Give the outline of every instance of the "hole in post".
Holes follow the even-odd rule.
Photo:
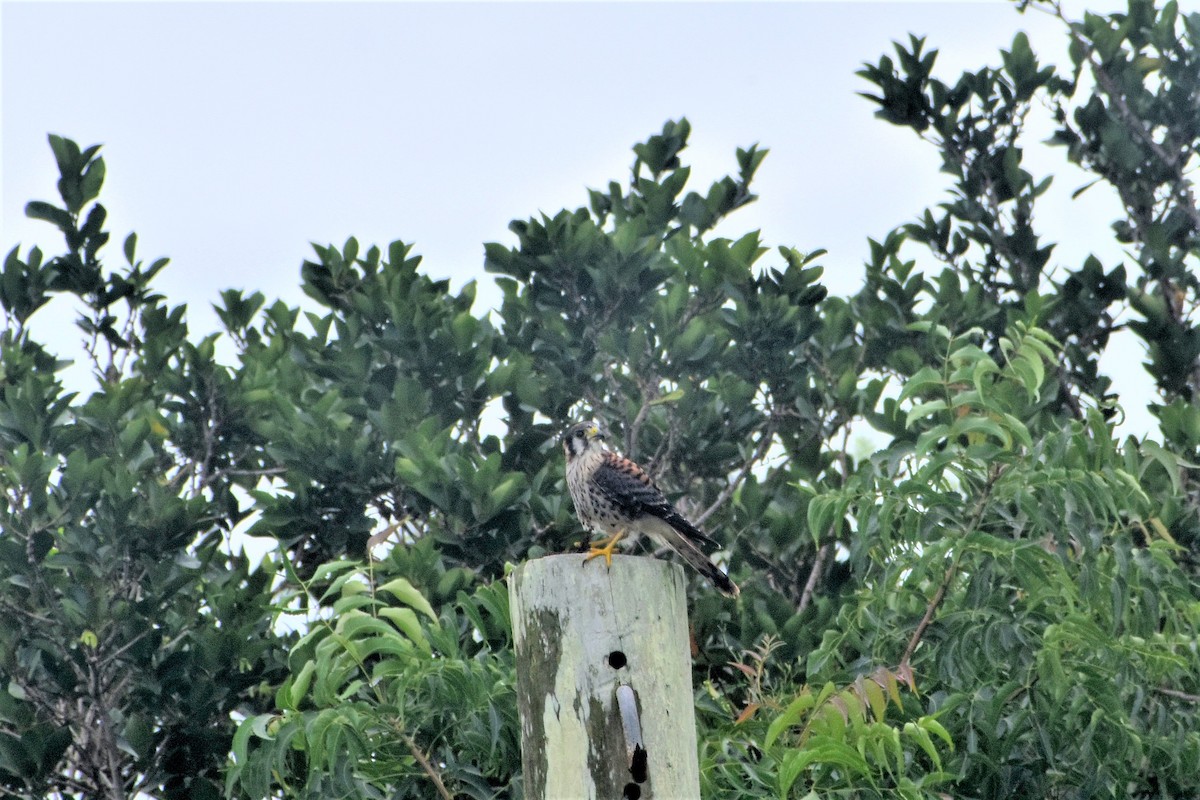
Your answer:
[[[624,786],[622,797],[627,800],[640,800],[641,796],[641,788],[635,783],[629,783]]]
[[[635,746],[630,767],[630,771],[633,778],[636,783],[645,783],[648,778],[648,764],[647,751],[639,745]]]
[[[608,663],[611,668],[616,669],[620,669],[625,667],[627,663],[627,657],[622,651],[614,650],[608,656]]]

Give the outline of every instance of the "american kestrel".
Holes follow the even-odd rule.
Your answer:
[[[593,545],[587,559],[603,556],[609,566],[616,543],[627,535],[647,534],[657,543],[673,550],[724,594],[735,598],[740,590],[706,555],[701,546],[719,546],[676,510],[643,469],[632,461],[608,449],[604,443],[605,435],[596,422],[583,422],[573,426],[564,433],[562,441],[566,457],[566,475],[569,491],[579,519],[588,530],[609,533],[608,537]]]

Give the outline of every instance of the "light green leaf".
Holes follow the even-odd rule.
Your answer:
[[[393,580],[379,587],[379,591],[391,593],[397,599],[429,617],[433,622],[437,622],[436,614],[426,598],[406,579],[401,577]]]
[[[933,733],[943,740],[948,747],[953,751],[954,747],[953,740],[946,728],[933,717],[923,716],[917,722],[918,726]]]
[[[298,708],[308,691],[316,668],[316,662],[310,660],[305,663],[301,670],[295,677],[292,683],[289,694],[290,707],[294,709]]]
[[[784,730],[798,723],[805,713],[814,706],[815,698],[806,686],[801,692],[776,719],[772,721],[768,728],[764,742],[764,748],[769,749]]]
[[[930,759],[938,770],[942,769],[940,755],[935,747],[927,730],[910,721],[906,723],[903,728],[904,734],[917,743]]]
[[[916,405],[909,411],[906,418],[905,427],[910,428],[915,420],[924,418],[936,412],[943,411],[949,407],[947,401],[943,399],[937,399]]]
[[[657,405],[668,404],[677,402],[683,398],[685,394],[684,389],[679,388],[655,398],[650,401],[649,405],[653,406]]]
[[[901,402],[910,397],[931,388],[941,388],[944,383],[941,373],[928,366],[924,366],[905,382],[896,401]]]
[[[430,652],[430,646],[424,632],[414,611],[408,608],[381,608],[378,612],[380,616],[384,617],[389,620],[403,633],[426,653]]]

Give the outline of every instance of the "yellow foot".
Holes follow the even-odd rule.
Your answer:
[[[585,564],[594,558],[602,556],[605,560],[607,567],[611,567],[611,561],[616,545],[625,535],[625,531],[619,531],[598,543],[593,543],[589,551],[584,560]]]

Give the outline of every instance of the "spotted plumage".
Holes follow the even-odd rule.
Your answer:
[[[578,516],[583,525],[591,531],[609,534],[603,546],[594,547],[588,558],[602,556],[610,563],[615,543],[626,535],[646,534],[657,543],[674,551],[722,592],[736,597],[739,589],[705,554],[703,547],[715,549],[719,546],[676,510],[646,472],[634,462],[606,448],[604,434],[595,422],[586,422],[573,425],[563,436],[568,488]]]

